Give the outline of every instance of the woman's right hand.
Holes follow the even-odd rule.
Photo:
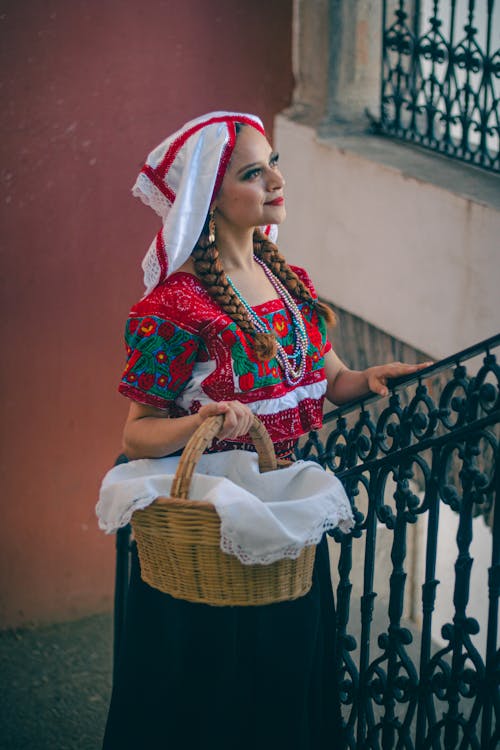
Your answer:
[[[224,423],[221,431],[218,437],[219,440],[228,439],[233,439],[248,433],[253,423],[253,414],[248,406],[238,401],[224,401],[210,403],[202,406],[198,412],[199,417],[203,421],[210,416],[224,415]]]

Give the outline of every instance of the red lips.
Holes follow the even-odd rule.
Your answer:
[[[283,204],[284,203],[284,199],[283,197],[279,197],[274,200],[266,203],[265,205],[279,206]]]

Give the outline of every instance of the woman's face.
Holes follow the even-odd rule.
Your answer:
[[[239,133],[233,152],[218,195],[213,205],[216,210],[216,225],[221,219],[228,225],[241,230],[271,224],[280,224],[286,216],[283,193],[284,181],[278,167],[278,154],[272,150],[267,140],[261,133],[251,126],[244,126]]]

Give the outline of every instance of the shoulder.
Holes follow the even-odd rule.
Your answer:
[[[154,316],[169,320],[181,324],[185,322],[200,321],[208,315],[213,315],[214,302],[201,283],[192,273],[177,272],[168,278],[148,295],[142,299],[131,308],[130,315],[135,317]]]
[[[305,269],[299,266],[294,265],[290,265],[291,270],[296,274],[309,290],[314,298],[317,298],[317,294],[313,283],[309,275]]]

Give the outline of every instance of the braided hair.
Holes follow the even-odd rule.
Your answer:
[[[224,311],[252,341],[252,345],[258,361],[268,361],[277,355],[277,342],[274,334],[257,331],[246,309],[229,282],[224,270],[215,241],[209,242],[208,216],[203,231],[192,253],[195,271],[210,295],[221,307]],[[288,265],[276,246],[265,237],[258,229],[254,231],[254,252],[279,279],[291,294],[310,305],[330,324],[335,323],[335,315],[327,305],[314,299],[306,286]]]
[[[294,271],[290,268],[285,259],[280,253],[276,245],[269,240],[259,229],[254,230],[254,254],[263,261],[266,265],[281,282],[290,293],[300,300],[309,304],[315,309],[318,315],[325,319],[327,325],[332,326],[336,324],[336,316],[332,309],[326,304],[313,297],[309,289]]]

